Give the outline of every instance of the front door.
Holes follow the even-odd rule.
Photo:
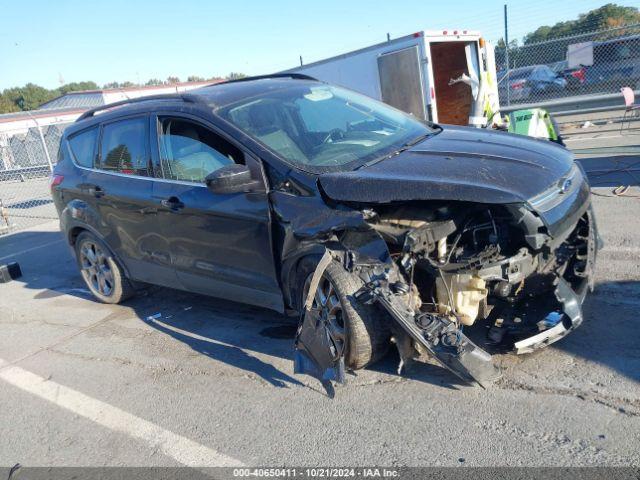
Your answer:
[[[264,188],[248,193],[214,194],[206,187],[204,180],[209,173],[232,163],[253,163],[259,167],[256,160],[214,131],[212,126],[198,119],[177,114],[156,117],[158,162],[163,180],[154,181],[153,198],[160,206],[159,219],[168,242],[172,265],[183,288],[196,292],[279,310],[283,309],[282,297],[276,274],[271,243],[271,229],[268,199]]]

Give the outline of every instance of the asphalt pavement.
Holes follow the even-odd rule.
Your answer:
[[[520,357],[505,355],[494,358],[504,373],[500,381],[486,389],[461,384],[451,374],[434,365],[420,365],[408,378],[395,374],[399,356],[393,351],[380,363],[353,376],[329,399],[315,379],[293,374],[292,343],[294,325],[275,312],[168,289],[154,289],[119,306],[97,304],[86,291],[69,250],[53,221],[0,239],[0,262],[19,261],[24,277],[0,286],[0,465],[54,466],[303,465],[470,466],[614,466],[640,465],[640,325],[640,232],[638,220],[640,198],[612,196],[610,187],[596,188],[595,209],[605,246],[598,260],[595,293],[586,299],[586,322],[568,337],[539,353]],[[627,193],[640,195],[637,184]]]

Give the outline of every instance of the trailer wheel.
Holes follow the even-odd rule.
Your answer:
[[[352,370],[363,368],[379,360],[387,353],[390,343],[391,333],[383,315],[375,306],[363,304],[355,300],[353,294],[360,289],[363,283],[359,278],[345,270],[339,263],[332,261],[327,267],[314,295],[314,306],[324,309],[335,337],[342,341],[345,349],[345,365]],[[299,305],[304,305],[313,273],[319,261],[318,257],[307,257],[300,262],[298,278],[304,282]]]

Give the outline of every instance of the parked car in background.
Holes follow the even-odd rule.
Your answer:
[[[585,73],[585,67],[582,65],[576,67],[570,68],[567,60],[562,61],[549,65],[549,66],[554,73],[559,77],[564,78],[567,82],[566,88],[570,90],[575,90],[582,86],[586,82]]]
[[[629,86],[634,88],[640,80],[640,35],[597,42],[592,43],[592,55],[593,61],[591,65],[585,67],[585,82],[592,89],[604,89],[618,92],[619,87]]]
[[[557,74],[548,65],[532,65],[518,68],[507,71],[502,71],[498,74],[500,99],[503,103],[507,98],[511,101],[519,102],[530,101],[534,101],[544,98],[560,94],[567,86],[567,80]]]

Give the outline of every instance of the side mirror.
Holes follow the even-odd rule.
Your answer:
[[[259,186],[259,182],[253,178],[250,169],[245,165],[235,164],[231,164],[214,171],[207,176],[205,182],[210,191],[217,194],[224,194],[248,192]]]

